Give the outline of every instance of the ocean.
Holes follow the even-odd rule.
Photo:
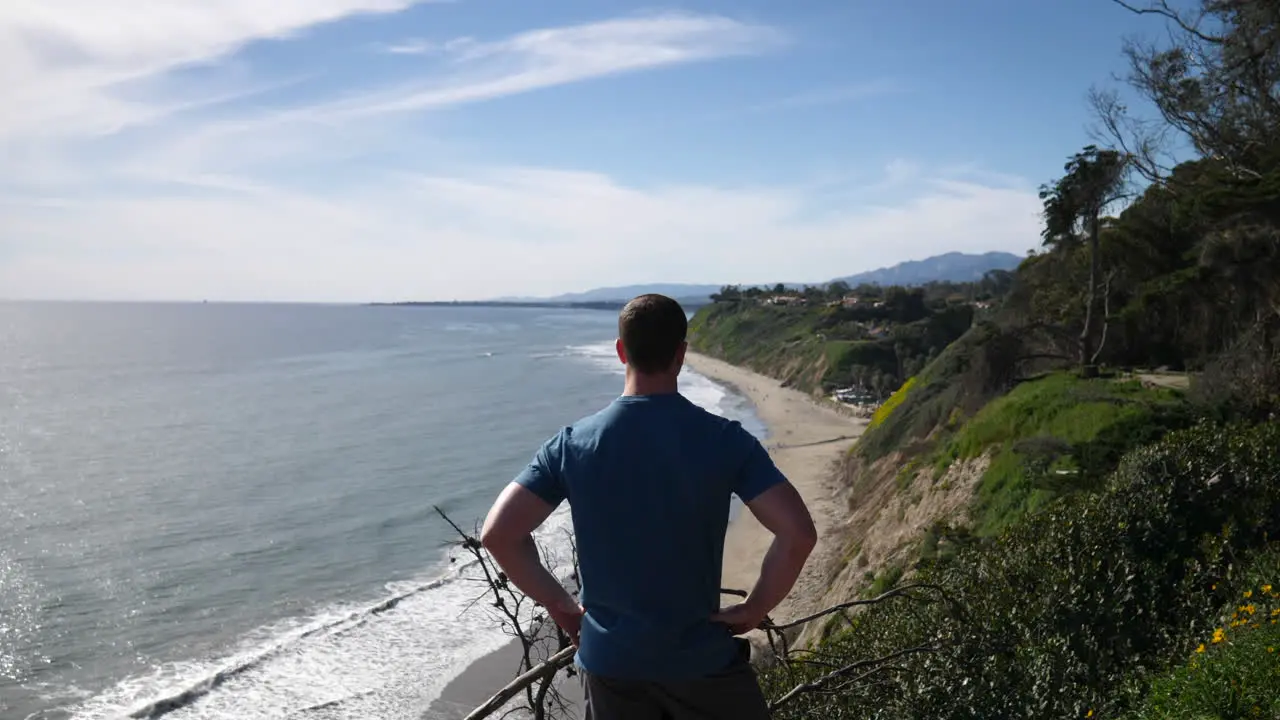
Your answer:
[[[605,405],[621,391],[622,369],[612,351],[617,315],[604,311],[495,308],[286,305],[7,303],[0,313],[0,719],[163,717],[167,720],[281,718],[423,718],[440,691],[469,664],[508,640],[484,608],[470,565],[447,544],[456,537],[432,509],[436,504],[466,528],[476,528],[494,497],[556,429]],[[686,369],[681,389],[691,400],[764,434],[746,401]],[[567,549],[568,514],[563,506],[542,529],[542,540],[559,555]]]

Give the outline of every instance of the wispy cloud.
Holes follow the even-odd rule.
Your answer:
[[[960,250],[1019,249],[1035,238],[1037,199],[1032,191],[943,177],[918,165],[894,163],[881,172],[895,194],[893,203],[868,203],[866,186],[826,186],[818,203],[800,180],[760,186],[628,182],[607,171],[444,162],[411,171],[365,160],[376,155],[399,157],[436,139],[422,136],[422,121],[429,112],[621,74],[774,51],[789,40],[774,28],[715,15],[680,13],[638,15],[478,39],[404,39],[378,48],[402,58],[376,61],[414,69],[411,74],[308,86],[307,93],[282,93],[270,102],[241,102],[250,94],[296,81],[256,67],[237,75],[238,51],[259,40],[297,38],[313,27],[360,13],[392,13],[416,4],[415,0],[119,0],[109,10],[96,0],[64,0],[57,5],[29,0],[0,6],[0,190],[6,210],[0,214],[0,294],[11,297],[183,298],[353,300],[547,293],[608,282],[671,281],[815,279],[928,254],[945,244]],[[780,108],[848,102],[893,90],[875,82],[819,89],[777,101]],[[194,64],[216,71],[192,89],[183,73]],[[146,21],[116,23],[118,12]]]
[[[427,0],[273,0],[268,4],[255,0],[119,0],[107,4],[98,0],[63,0],[55,5],[37,0],[20,0],[0,5],[0,142],[14,137],[105,133],[155,117],[164,100],[145,101],[129,96],[122,88],[126,83],[157,76],[178,67],[216,60],[256,40],[286,37],[301,30],[355,14],[395,12]]]
[[[784,36],[774,29],[717,16],[693,15],[680,13],[627,18],[526,32],[502,40],[489,42],[455,41],[439,48],[451,57],[452,66],[448,76],[424,83],[404,85],[313,110],[339,116],[364,115],[422,110],[480,101],[610,75],[717,58],[765,52],[784,42]]]
[[[427,40],[417,39],[412,40],[407,40],[400,43],[379,45],[378,49],[386,54],[397,55],[425,55],[435,53],[441,51],[441,45]]]
[[[300,156],[309,153],[351,152],[362,137],[350,127],[370,127],[377,122],[394,122],[395,117],[471,104],[604,77],[734,56],[769,52],[788,42],[785,35],[770,27],[745,23],[721,16],[663,13],[528,31],[497,40],[453,39],[437,46],[413,80],[385,86],[362,87],[336,99],[328,98],[267,113],[221,119],[195,127],[156,151],[164,155],[158,163],[178,163],[189,169],[213,161],[222,172],[235,169],[237,157],[257,166],[284,153]],[[384,142],[387,132],[368,134],[371,142]]]

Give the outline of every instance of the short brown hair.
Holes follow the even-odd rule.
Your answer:
[[[632,299],[622,310],[619,316],[618,331],[627,356],[628,364],[641,373],[654,374],[663,372],[672,366],[681,343],[685,342],[688,324],[685,312],[678,302],[671,298],[657,294],[645,294]]]

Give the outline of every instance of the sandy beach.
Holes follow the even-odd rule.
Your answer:
[[[691,369],[749,399],[769,433],[765,444],[778,467],[793,483],[809,506],[819,533],[819,543],[792,593],[772,615],[779,622],[810,612],[812,602],[821,597],[827,582],[826,571],[834,554],[842,551],[838,529],[842,515],[834,471],[836,463],[866,427],[866,422],[814,401],[811,397],[799,391],[783,387],[779,381],[709,357],[690,353],[686,362]],[[448,686],[427,717],[461,718],[513,678],[518,656],[514,644],[473,664]],[[749,512],[743,510],[731,524],[726,539],[722,578],[722,587],[751,590],[772,537]],[[570,680],[564,687],[566,696],[577,696],[577,682]],[[726,605],[734,599],[725,597]]]
[[[838,497],[835,465],[866,427],[866,422],[814,401],[809,395],[783,386],[778,380],[705,356],[690,353],[687,362],[692,369],[714,381],[727,385],[750,400],[769,433],[765,444],[778,467],[795,486],[808,505],[818,530],[818,544],[791,594],[771,615],[779,623],[811,611],[811,603],[821,597],[827,582],[826,571],[833,555],[842,551],[839,529],[843,507]],[[758,576],[760,565],[772,539],[771,534],[748,512],[743,511],[731,524],[726,539],[722,579],[722,587],[749,590]]]

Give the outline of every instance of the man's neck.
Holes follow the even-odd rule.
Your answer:
[[[645,375],[628,370],[623,395],[628,396],[658,395],[678,393],[678,384],[676,376],[664,375]]]

